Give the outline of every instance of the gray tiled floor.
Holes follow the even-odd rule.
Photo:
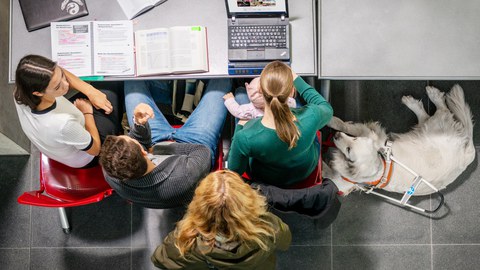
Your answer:
[[[431,218],[403,209],[369,195],[356,193],[342,199],[342,207],[336,220],[325,229],[319,222],[293,214],[276,213],[291,227],[293,235],[292,245],[288,251],[278,253],[277,269],[473,269],[477,269],[480,262],[480,220],[479,216],[480,202],[480,178],[477,158],[458,179],[445,190],[446,207]],[[150,257],[155,248],[183,215],[183,209],[155,210],[133,206],[117,196],[112,196],[97,204],[74,208],[67,211],[73,229],[70,235],[66,235],[61,231],[57,210],[18,205],[15,200],[22,191],[32,189],[37,186],[38,166],[38,153],[34,151],[31,157],[26,156],[0,157],[1,176],[0,180],[0,264],[3,269],[153,269]],[[364,81],[360,82],[333,82],[332,102],[337,115],[346,119],[367,120],[380,120],[387,128],[400,132],[406,131],[414,122],[414,117],[399,101],[402,94],[411,93],[418,98],[424,96],[423,87],[428,83],[444,88],[450,87],[455,82],[386,82]],[[475,92],[478,82],[461,82],[476,118],[480,120],[480,101]],[[344,104],[350,101],[340,99],[343,91],[358,95],[362,108],[352,109]],[[428,207],[436,201],[428,196],[412,200],[423,207]],[[477,128],[474,135],[477,146],[480,138]],[[425,102],[427,107],[433,112],[433,107]]]
[[[292,245],[288,251],[278,253],[277,269],[368,269],[446,269],[479,269],[480,261],[480,170],[476,159],[463,174],[444,192],[447,204],[443,212],[431,218],[410,212],[365,194],[354,194],[342,199],[342,208],[336,220],[331,226],[324,228],[317,222],[292,214],[278,214],[290,225],[293,235]],[[126,269],[153,269],[149,256],[182,215],[182,209],[160,210],[145,209],[130,205],[115,195],[99,203],[67,210],[73,230],[70,235],[63,235],[56,210],[24,206],[16,203],[16,198],[24,191],[34,189],[38,184],[38,156],[34,151],[32,156],[5,156],[0,153],[0,269],[14,270],[33,269]],[[403,132],[416,122],[414,115],[400,103],[401,96],[407,93],[424,100],[426,108],[435,110],[427,101],[423,88],[428,84],[447,90],[456,82],[449,81],[332,81],[331,96],[336,115],[347,120],[381,121],[389,131]],[[13,87],[6,85],[8,61],[8,0],[0,0],[1,7],[0,52],[2,58],[0,90],[6,96],[10,96]],[[11,121],[16,118],[13,104],[2,98],[2,110],[1,127],[11,136],[17,136],[22,146],[27,145],[27,138],[19,133],[19,124]],[[477,121],[480,117],[480,81],[460,81]],[[476,146],[480,146],[480,124],[474,127],[474,139]],[[430,197],[416,199],[422,206],[430,204]],[[0,148],[6,146],[0,142]]]
[[[479,221],[480,197],[478,193],[480,186],[478,159],[476,159],[458,179],[444,191],[447,206],[431,218],[403,209],[369,195],[356,193],[342,199],[342,208],[336,220],[325,229],[320,222],[293,214],[276,213],[291,227],[293,235],[292,245],[288,251],[278,253],[277,269],[477,269],[480,262],[480,230]],[[154,269],[149,258],[155,248],[183,215],[183,209],[154,210],[133,206],[115,195],[99,203],[67,210],[73,230],[70,235],[65,235],[61,230],[56,209],[23,206],[16,203],[16,199],[22,192],[36,187],[38,174],[38,153],[34,150],[31,156],[0,156],[0,264],[2,269]],[[333,82],[332,102],[337,116],[350,120],[379,120],[389,129],[398,132],[406,131],[415,121],[414,117],[399,101],[401,96],[406,93],[426,99],[422,88],[428,83],[444,88],[450,87],[455,82],[387,82],[363,81],[359,82]],[[478,82],[461,82],[476,118],[480,120],[480,100],[475,93]],[[340,97],[349,90],[363,107],[354,109],[346,105],[349,101]],[[436,202],[428,196],[412,200],[423,207],[428,207]],[[474,135],[477,146],[480,138],[477,128]],[[425,102],[428,109],[434,111],[433,107]]]

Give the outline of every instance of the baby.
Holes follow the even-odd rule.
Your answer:
[[[263,96],[259,90],[260,78],[256,77],[249,83],[245,83],[245,86],[249,99],[251,102],[246,104],[240,105],[236,102],[232,93],[227,93],[224,97],[224,103],[229,112],[235,117],[241,120],[248,120],[262,116],[263,116],[264,112],[265,101]],[[296,107],[296,102],[294,98],[289,97],[287,103],[289,107],[294,108]]]

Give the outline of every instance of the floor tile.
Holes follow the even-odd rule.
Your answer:
[[[40,270],[49,270],[53,269],[60,270],[83,270],[87,269],[92,270],[105,270],[103,269],[127,270],[131,269],[131,248],[32,248],[31,253],[31,269]]]
[[[155,247],[149,247],[145,248],[133,248],[132,251],[132,269],[139,270],[152,270],[159,269],[155,267],[150,259],[155,249]]]
[[[427,82],[423,81],[334,81],[331,85],[331,103],[334,110],[334,115],[346,121],[358,121],[362,122],[375,121],[379,121],[388,132],[404,132],[409,131],[412,126],[416,124],[416,117],[406,106],[401,103],[402,96],[407,95],[411,95],[416,98],[426,100],[425,87]],[[423,104],[427,104],[425,100]]]
[[[29,153],[15,143],[6,136],[4,134],[0,133],[0,155],[3,156],[9,156],[22,155],[27,156],[30,154]]]
[[[60,224],[59,218],[58,209],[54,208],[32,207],[32,247],[95,247],[99,246],[120,247],[130,247],[131,241],[131,205],[115,194],[99,202],[94,204],[70,208],[67,208],[67,215],[72,229],[69,235],[64,234]]]
[[[307,270],[331,270],[331,250],[330,246],[292,246],[286,251],[281,251],[277,252],[277,269],[282,270],[298,269]]]
[[[331,227],[323,228],[320,225],[321,222],[303,216],[295,213],[281,213],[275,210],[272,212],[282,219],[289,227],[292,234],[292,245],[331,245]]]
[[[0,248],[0,265],[2,269],[15,270],[23,270],[32,269],[29,267],[30,259],[30,251],[28,248],[18,249],[9,249]]]
[[[30,188],[30,178],[31,178],[29,162],[29,156],[9,156],[11,157],[0,156],[0,205],[0,247],[29,247],[30,241],[30,207],[23,205],[17,204],[17,197]]]
[[[333,269],[336,270],[352,269],[359,270],[382,270],[386,269],[390,270],[421,269],[431,269],[431,249],[430,245],[424,245],[408,246],[333,246]],[[450,268],[453,269],[461,269],[459,268]]]
[[[479,269],[480,261],[480,245],[434,245],[433,248],[433,269],[438,270],[463,269],[461,270],[475,270]]]
[[[342,207],[336,220],[333,224],[333,245],[381,244],[425,244],[430,243],[430,218],[409,210],[387,202],[382,198],[363,193],[356,192],[343,198]],[[410,198],[412,203],[416,203],[423,208],[429,201],[428,196]],[[392,196],[397,196],[401,194],[389,194]]]
[[[480,220],[479,216],[480,202],[479,192],[480,190],[480,169],[478,165],[478,157],[480,148],[477,148],[477,157],[462,175],[443,192],[445,197],[447,213],[443,218],[432,221],[432,232],[433,230],[432,240],[434,244],[480,244],[480,227],[479,229]]]
[[[182,207],[170,209],[151,209],[139,207],[134,205],[132,211],[133,211],[132,220],[132,247],[151,247],[156,246],[162,243],[164,238],[168,235],[168,233],[174,230],[176,222],[182,219],[185,209]]]

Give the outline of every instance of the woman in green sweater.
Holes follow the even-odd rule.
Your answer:
[[[244,122],[240,121],[237,125],[230,149],[228,160],[228,168],[240,174],[247,173],[253,180],[281,187],[290,187],[302,182],[310,176],[318,166],[320,149],[319,143],[316,137],[316,132],[327,124],[333,116],[333,110],[330,104],[312,87],[282,62],[275,61],[268,64],[261,73],[260,80],[260,87],[265,99],[265,112],[264,116]],[[288,98],[294,95],[296,90],[307,104],[299,108],[289,108],[287,102]]]

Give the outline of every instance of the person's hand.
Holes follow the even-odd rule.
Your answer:
[[[225,100],[229,99],[234,98],[234,95],[230,92],[226,94],[223,96],[224,101]]]
[[[294,81],[298,76],[293,70],[291,70],[293,78]]]
[[[104,110],[106,114],[110,114],[113,110],[113,106],[107,98],[105,94],[100,91],[92,86],[90,87],[94,88],[89,92],[87,96],[93,106],[97,109],[102,109]]]
[[[92,105],[89,100],[81,98],[77,99],[76,99],[73,104],[84,114],[93,114],[93,109]]]
[[[154,112],[152,108],[152,107],[147,104],[143,103],[141,103],[137,105],[134,110],[134,119],[135,123],[142,125],[144,125],[151,117],[153,120],[154,116]]]

